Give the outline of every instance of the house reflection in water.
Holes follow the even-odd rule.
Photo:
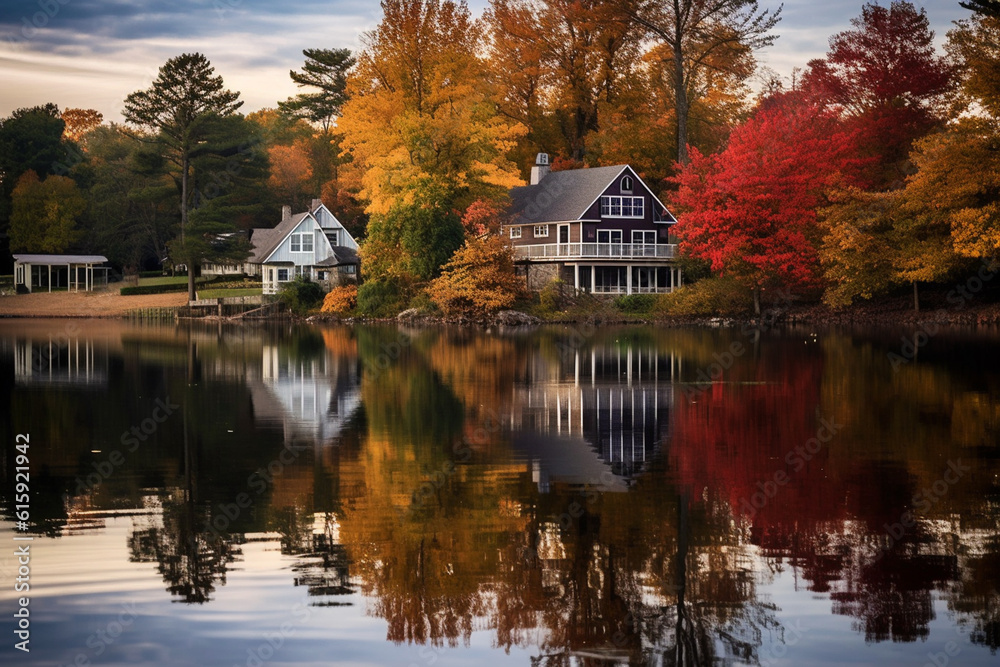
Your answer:
[[[263,349],[262,372],[259,380],[255,378],[249,382],[256,420],[259,424],[281,425],[285,443],[300,442],[313,443],[317,448],[334,443],[344,428],[345,423],[360,406],[360,380],[356,358],[344,357],[328,353],[323,347],[314,354],[304,354],[281,345],[265,344]]]
[[[108,378],[108,349],[105,343],[82,337],[59,334],[20,338],[14,341],[14,368],[15,382],[20,385],[45,384],[63,384],[100,387],[106,385]]]
[[[514,447],[532,463],[533,480],[542,492],[548,492],[551,483],[586,484],[604,490],[625,490],[670,436],[669,416],[674,397],[673,381],[680,373],[680,360],[672,353],[658,353],[651,348],[630,346],[624,349],[606,345],[563,357],[556,369],[534,366],[528,381],[515,388],[510,424]]]

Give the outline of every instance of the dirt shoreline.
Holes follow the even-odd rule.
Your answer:
[[[116,290],[96,292],[51,292],[0,296],[0,318],[122,318],[131,309],[180,307],[187,304],[187,294],[183,292],[152,295],[121,296]]]
[[[401,322],[410,325],[437,325],[482,327],[545,324],[653,325],[664,326],[741,326],[757,322],[772,324],[808,324],[820,326],[875,326],[918,325],[929,322],[953,325],[1000,325],[1000,303],[985,298],[953,299],[942,293],[932,293],[922,300],[920,312],[914,312],[910,298],[897,297],[861,304],[842,310],[833,310],[821,304],[780,304],[764,307],[760,319],[749,314],[702,316],[650,317],[619,315],[607,312],[590,315],[559,317],[543,320],[516,313],[486,319],[427,317],[411,313],[398,318],[381,319],[365,318],[341,318],[329,314],[294,319],[310,322],[345,323],[380,323]],[[61,318],[106,319],[124,318],[129,310],[180,307],[187,304],[186,293],[123,296],[111,291],[91,293],[59,292],[0,296],[0,318]],[[226,321],[230,318],[212,318]]]

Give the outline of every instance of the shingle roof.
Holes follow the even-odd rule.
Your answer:
[[[333,267],[342,265],[359,264],[360,262],[357,252],[351,248],[343,246],[332,246],[334,255],[316,264],[316,266],[325,267]]]
[[[263,263],[274,251],[287,235],[293,231],[309,213],[294,214],[271,229],[263,228],[255,228],[251,235],[251,242],[253,246],[253,253],[249,262],[258,264]]]
[[[515,219],[516,224],[574,221],[579,219],[589,207],[626,168],[626,164],[617,166],[570,170],[551,172],[537,185],[518,187],[511,190],[512,205],[510,210]]]

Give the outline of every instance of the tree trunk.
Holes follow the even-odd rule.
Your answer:
[[[673,47],[674,65],[674,84],[676,108],[677,143],[677,161],[682,165],[689,163],[688,147],[688,102],[686,92],[683,59],[683,52],[681,46],[681,34],[676,34]]]
[[[918,284],[916,281],[913,281],[913,300],[914,308],[915,312],[919,313],[920,311],[919,303]]]
[[[761,314],[760,299],[760,288],[756,286],[753,289],[754,313],[758,318]]]
[[[182,167],[181,184],[182,188],[181,209],[181,242],[188,272],[188,295],[189,301],[195,300],[195,268],[193,259],[187,251],[186,242],[186,232],[188,224],[188,190],[189,168],[189,157],[185,149],[182,161]]]

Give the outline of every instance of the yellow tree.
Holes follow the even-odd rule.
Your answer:
[[[361,196],[369,202],[367,210],[372,214],[386,214],[395,205],[413,205],[418,190],[432,185],[447,195],[438,206],[460,208],[477,198],[494,198],[520,182],[516,166],[505,157],[525,130],[523,126],[499,115],[484,63],[478,54],[483,31],[472,18],[465,2],[383,0],[383,22],[361,38],[365,48],[348,83],[349,100],[345,105],[338,125],[344,136],[343,145],[363,174]]]

